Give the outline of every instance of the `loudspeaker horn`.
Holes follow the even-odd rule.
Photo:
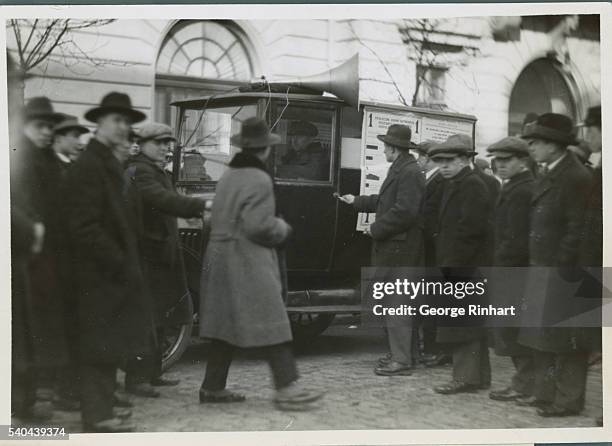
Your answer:
[[[315,75],[303,77],[299,77],[295,79],[276,82],[270,80],[269,85],[293,85],[297,87],[302,87],[322,92],[327,92],[333,94],[347,103],[352,106],[359,107],[359,55],[357,52],[354,56],[342,64],[328,71]]]

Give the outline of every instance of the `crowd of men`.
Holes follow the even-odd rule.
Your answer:
[[[576,128],[570,117],[548,112],[526,121],[521,137],[506,137],[487,148],[496,177],[483,171],[474,160],[473,140],[467,135],[452,135],[443,143],[426,142],[415,146],[409,126],[391,125],[386,135],[380,135],[387,161],[392,163],[378,195],[361,196],[345,195],[338,198],[362,212],[376,212],[376,220],[367,231],[373,239],[372,265],[381,267],[432,266],[445,268],[451,281],[458,274],[465,278],[466,268],[482,266],[513,267],[510,283],[514,304],[527,309],[526,313],[550,313],[567,304],[550,281],[543,296],[527,287],[523,266],[539,272],[538,267],[554,267],[560,271],[579,271],[579,267],[602,266],[601,111],[600,106],[589,108],[583,127],[596,164],[585,166],[588,156],[581,160],[568,147],[576,145]],[[496,327],[491,340],[489,330],[477,323],[466,326],[432,326],[430,321],[416,321],[406,317],[402,325],[396,317],[389,317],[386,328],[390,352],[379,360],[374,373],[387,376],[412,374],[419,352],[412,338],[420,322],[427,354],[422,360],[429,367],[452,362],[452,378],[448,383],[434,387],[435,392],[445,395],[489,389],[491,384],[489,346],[492,339],[497,354],[511,357],[516,369],[512,382],[504,389],[490,391],[490,398],[537,408],[537,414],[544,417],[560,417],[578,414],[583,408],[589,353],[601,351],[600,329],[586,325],[576,328],[554,327],[543,321],[518,327]],[[601,293],[601,283],[588,291],[595,297]]]
[[[207,202],[177,194],[164,167],[173,135],[168,125],[154,123],[142,125],[135,135],[132,126],[147,119],[145,114],[133,107],[127,94],[112,92],[83,116],[96,128],[83,151],[79,138],[90,131],[73,116],[56,112],[47,97],[35,97],[11,113],[11,198],[13,318],[12,405],[14,416],[29,420],[48,420],[53,413],[40,400],[49,400],[57,410],[81,411],[84,430],[98,432],[125,432],[134,430],[129,409],[132,403],[117,392],[117,367],[126,369],[125,391],[143,397],[159,397],[156,387],[178,384],[162,377],[160,344],[169,308],[181,308],[176,301],[189,298],[178,238],[176,217],[200,217]],[[442,143],[412,144],[410,127],[394,124],[380,138],[391,166],[379,195],[338,197],[359,211],[376,213],[376,220],[367,230],[373,240],[372,265],[462,267],[491,265],[509,267],[548,266],[602,266],[602,228],[601,163],[587,167],[567,148],[575,144],[575,125],[569,117],[547,112],[526,125],[522,137],[507,137],[489,147],[496,177],[485,173],[473,162],[475,154],[472,138],[454,134]],[[597,336],[582,336],[569,329],[544,327],[496,331],[496,353],[511,356],[517,372],[507,388],[490,392],[493,399],[534,407],[542,417],[579,414],[584,404],[588,355],[600,345]],[[237,326],[232,333],[216,314],[229,310],[205,300],[202,335],[219,340],[200,395],[201,402],[239,402],[245,397],[224,390],[233,348],[260,338],[258,346],[278,346],[267,350],[279,389],[277,401],[289,406],[321,397],[295,384],[298,375],[288,345],[291,335],[275,278],[268,288],[261,286],[262,300],[270,297],[283,329],[270,341],[271,329]],[[490,388],[491,381],[488,332],[484,327],[424,327],[432,366],[452,361],[452,379],[434,390],[445,395]],[[374,372],[386,376],[411,374],[415,360],[414,323],[387,325],[390,354],[380,359]],[[263,122],[249,122],[249,131],[263,133],[255,144],[243,134],[234,141],[245,152],[230,163],[230,168],[262,169],[270,147],[280,141]],[[257,243],[268,248],[290,236],[291,228],[284,222],[259,210],[252,215],[268,225],[269,234],[247,222]],[[226,223],[240,221],[229,204],[245,173],[221,179],[229,198],[212,210],[219,224],[218,243],[228,240]],[[583,123],[591,152],[601,152],[601,107],[592,107]],[[262,204],[272,193],[271,180],[249,171],[256,187],[247,187],[249,193],[263,191]],[[193,316],[178,311],[170,317],[175,324]],[[209,277],[209,286],[235,286]],[[549,292],[543,305],[554,305],[555,296]],[[262,208],[273,213],[273,200]],[[138,154],[132,151],[133,140],[138,142]]]

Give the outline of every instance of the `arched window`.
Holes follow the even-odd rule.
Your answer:
[[[520,74],[512,90],[509,108],[509,135],[520,135],[522,131],[523,120],[527,114],[532,113],[538,115],[549,112],[565,114],[576,121],[577,111],[576,101],[571,87],[570,80],[554,62],[548,59],[538,59],[528,65]]]
[[[169,102],[190,97],[200,97],[205,95],[229,90],[252,79],[254,75],[254,50],[245,33],[234,22],[225,20],[183,20],[174,25],[165,37],[159,52],[156,65],[155,106],[155,120],[174,125],[173,115]]]

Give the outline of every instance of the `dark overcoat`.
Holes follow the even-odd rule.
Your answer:
[[[442,197],[440,201],[438,231],[435,239],[436,247],[436,262],[438,266],[466,268],[487,265],[488,254],[485,250],[488,238],[489,223],[487,217],[490,212],[490,198],[487,187],[477,173],[467,166],[452,178],[445,180],[443,188]],[[470,325],[462,327],[444,326],[438,326],[437,341],[444,343],[460,343],[482,338],[487,334],[482,326],[470,321]]]
[[[425,196],[423,204],[425,252],[425,265],[431,267],[436,266],[435,245],[435,236],[438,230],[439,207],[442,196],[444,178],[437,170],[433,175],[426,180],[426,185]]]
[[[132,207],[138,210],[138,231],[143,259],[143,268],[152,299],[156,324],[167,323],[184,323],[193,316],[185,312],[188,307],[177,303],[190,298],[188,290],[177,225],[177,217],[189,218],[201,216],[205,206],[205,200],[183,196],[176,192],[169,174],[162,168],[142,153],[130,159],[126,172],[130,185],[135,191],[131,196],[140,203],[131,203]],[[172,317],[166,318],[167,312],[171,312]]]
[[[487,187],[488,194],[489,196],[490,210],[488,217],[487,237],[484,250],[485,254],[484,259],[485,263],[482,264],[488,266],[493,265],[494,257],[495,221],[494,208],[499,196],[501,185],[499,181],[494,177],[486,173],[480,168],[474,164],[474,171],[483,181]]]
[[[502,275],[491,281],[492,286],[489,290],[492,302],[496,306],[503,307],[513,305],[519,309],[524,295],[525,283],[525,270],[521,268],[504,268],[508,267],[527,267],[529,263],[529,214],[534,181],[533,174],[527,170],[516,175],[507,181],[501,189],[495,209],[495,229],[494,262],[495,267],[505,267],[498,271],[493,268],[492,273]],[[526,354],[530,351],[516,342],[520,327],[512,326],[510,327],[496,327],[493,331],[493,335],[496,354],[509,356]]]
[[[83,362],[106,363],[115,364],[131,357],[148,354],[152,351],[153,327],[152,314],[142,271],[134,218],[126,199],[128,189],[124,183],[122,166],[112,153],[110,148],[93,138],[84,152],[67,173],[67,188],[70,192],[67,198],[67,211],[72,245],[74,252],[72,269],[77,279],[81,353]]]
[[[44,225],[45,229],[43,248],[41,252],[30,257],[28,264],[30,279],[29,287],[31,295],[32,313],[31,329],[33,338],[33,357],[36,364],[42,367],[54,367],[66,364],[68,360],[68,346],[66,336],[64,297],[60,272],[62,252],[67,249],[64,239],[66,228],[62,226],[62,171],[57,157],[51,147],[42,149],[37,147],[24,136],[18,149],[23,151],[24,163],[18,187],[24,198],[29,204],[33,216]]]
[[[12,348],[12,360],[11,365],[14,373],[24,373],[34,365],[32,322],[32,299],[30,287],[29,261],[32,255],[31,248],[34,241],[34,224],[39,220],[27,198],[23,185],[25,166],[27,160],[21,146],[17,146],[10,155],[11,238],[11,266]]]
[[[537,279],[528,278],[529,282],[539,281],[541,286],[528,286],[525,298],[526,314],[542,314],[542,320],[520,331],[519,343],[535,349],[550,352],[569,352],[581,349],[579,341],[581,329],[551,327],[543,321],[549,318],[551,314],[565,314],[571,318],[572,307],[571,298],[568,290],[575,285],[565,280],[563,272],[578,265],[579,249],[584,222],[584,215],[591,175],[586,167],[579,162],[572,153],[567,152],[555,167],[536,182],[531,202],[529,244],[530,266],[530,274],[538,274]],[[534,267],[558,267],[549,269],[544,276],[541,269]]]
[[[372,255],[372,266],[424,266],[424,251],[422,203],[425,192],[425,179],[414,157],[408,153],[402,153],[392,164],[378,194],[355,197],[354,208],[361,212],[376,213],[376,218],[370,227],[371,236],[373,240]]]
[[[259,159],[251,154],[241,152],[235,156],[218,183],[212,209],[210,238],[203,261],[201,282],[200,315],[200,335],[205,338],[218,339],[239,347],[258,347],[288,342],[292,340],[291,328],[282,295],[282,286],[276,247],[285,242],[291,231],[290,225],[276,215],[275,203],[272,179]]]

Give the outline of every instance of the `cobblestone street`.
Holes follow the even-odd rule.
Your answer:
[[[169,377],[182,379],[178,387],[162,389],[162,396],[157,399],[134,398],[133,417],[140,431],[247,431],[272,430],[375,429],[507,428],[566,427],[592,427],[596,416],[601,413],[601,363],[591,367],[589,374],[586,410],[579,416],[556,419],[548,419],[537,416],[534,409],[518,407],[513,404],[493,401],[488,398],[488,391],[444,397],[433,392],[432,386],[446,381],[450,374],[450,366],[433,369],[419,369],[412,376],[392,377],[378,377],[373,372],[374,363],[385,351],[384,335],[381,329],[351,328],[346,324],[337,324],[329,329],[312,343],[298,351],[298,362],[301,374],[311,384],[327,391],[326,397],[315,411],[304,413],[289,413],[276,410],[273,405],[271,381],[266,364],[262,361],[241,355],[233,362],[228,386],[247,394],[247,402],[237,404],[199,404],[197,392],[204,374],[207,344],[196,340],[179,363],[168,373]],[[512,370],[509,359],[492,356],[493,388],[504,386],[509,380]],[[63,424],[71,433],[80,431],[80,419],[77,413],[56,412],[52,424]]]

